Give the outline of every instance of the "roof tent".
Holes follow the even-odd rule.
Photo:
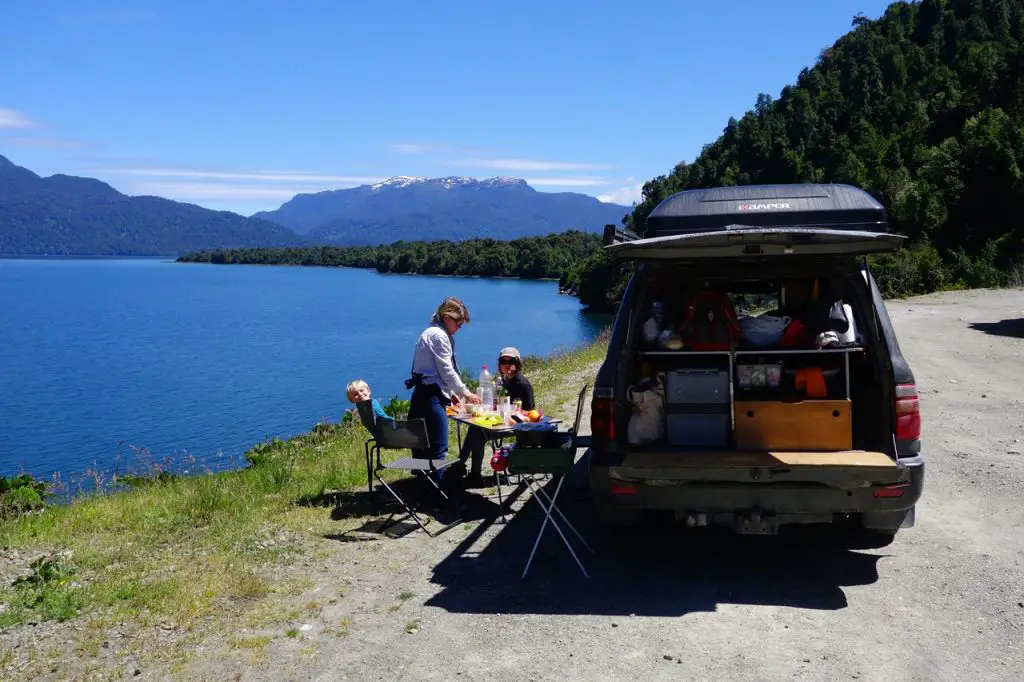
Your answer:
[[[777,184],[736,186],[689,190],[676,193],[663,200],[648,216],[642,234],[645,238],[723,230],[732,225],[756,227],[794,227],[877,232],[889,232],[887,212],[880,202],[863,190],[845,184]]]

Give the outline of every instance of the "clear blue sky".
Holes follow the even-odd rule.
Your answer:
[[[376,3],[315,0],[223,2],[190,0],[42,0],[2,3],[0,11],[0,154],[43,175],[60,172],[98,177],[129,194],[152,194],[245,213],[275,207],[296,193],[353,186],[393,175],[523,176],[541,191],[576,191],[630,203],[644,181],[694,157],[719,134],[730,116],[740,117],[763,91],[774,96],[851,26],[855,13],[877,18],[889,3],[879,0],[655,0],[648,2],[533,0],[510,2],[396,0]]]

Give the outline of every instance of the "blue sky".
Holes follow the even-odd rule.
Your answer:
[[[702,3],[686,0],[465,2],[461,0],[368,2],[318,0],[225,2],[186,0],[42,0],[2,3],[0,15],[0,154],[43,175],[61,172],[101,178],[127,194],[152,194],[245,213],[276,207],[296,193],[355,186],[395,175],[425,176],[524,177],[540,191],[577,191],[628,204],[639,197],[641,183],[694,156],[720,133],[730,116],[740,117],[763,91],[774,96],[851,26],[855,13],[877,18],[889,3],[879,0],[737,0]]]

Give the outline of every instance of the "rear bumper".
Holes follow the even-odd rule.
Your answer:
[[[865,514],[900,517],[917,503],[923,491],[924,475],[924,460],[919,456],[902,460],[898,483],[889,486],[868,482],[809,480],[785,482],[718,482],[674,481],[662,479],[621,481],[615,477],[612,466],[592,465],[590,469],[591,488],[597,504],[604,507],[670,511],[680,514],[727,514],[744,513],[754,509],[777,515],[804,515]]]

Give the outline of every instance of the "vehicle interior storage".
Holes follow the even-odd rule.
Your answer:
[[[793,262],[786,259],[744,263],[696,264],[683,268],[672,262],[643,263],[627,345],[630,358],[621,368],[632,413],[626,435],[633,458],[653,463],[666,458],[693,465],[835,464],[892,467],[891,387],[884,379],[886,354],[871,303],[871,292],[855,259],[845,259],[841,268],[833,258]]]

